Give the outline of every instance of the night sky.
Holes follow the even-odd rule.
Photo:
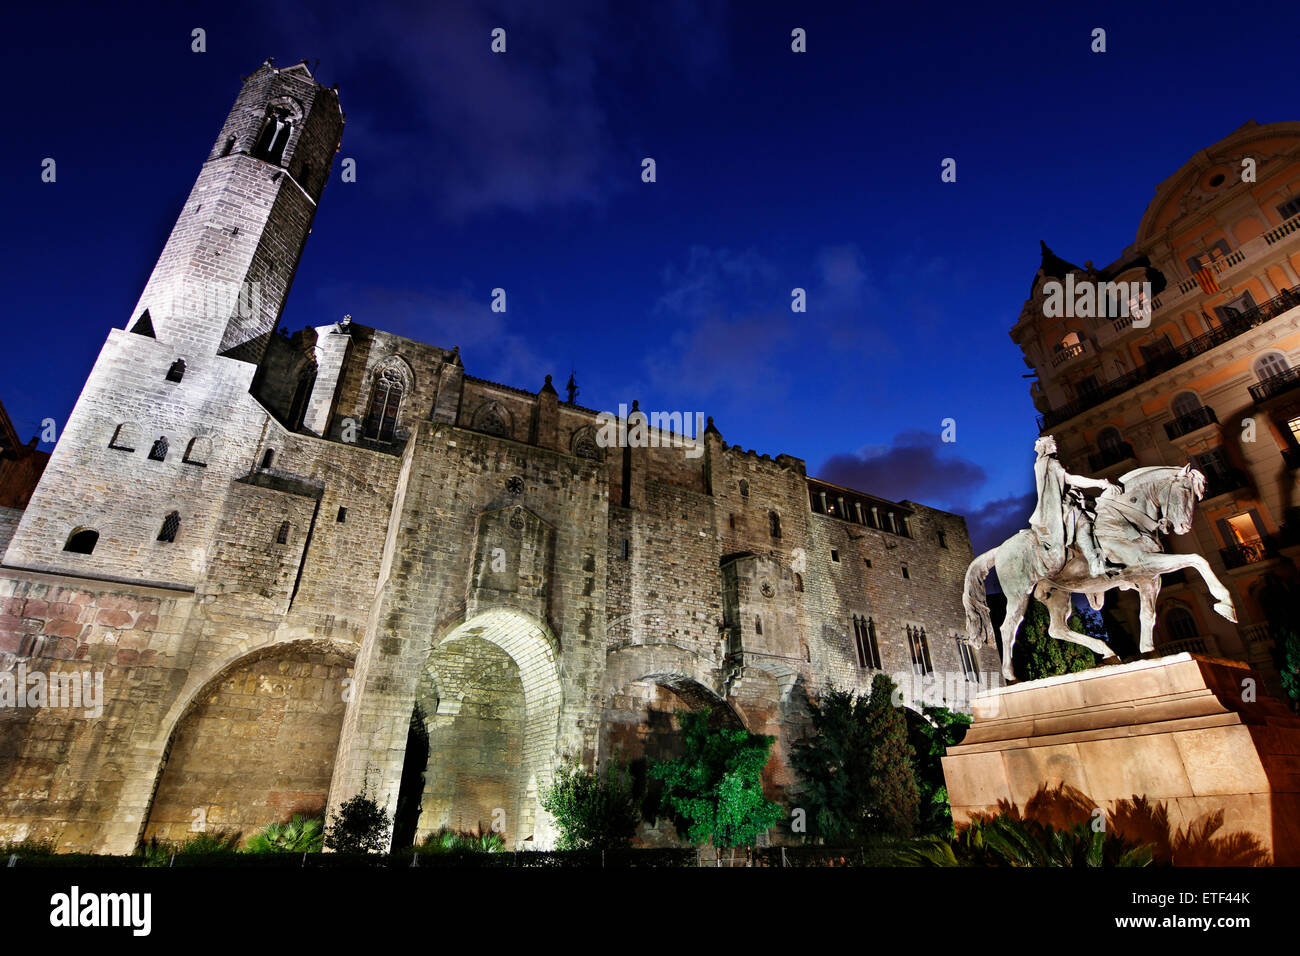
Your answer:
[[[581,2],[380,4],[326,2],[129,6],[129,12],[42,2],[8,10],[1,62],[8,119],[0,167],[8,242],[3,264],[7,318],[0,358],[0,396],[25,440],[46,416],[64,421],[111,326],[123,327],[241,83],[269,55],[282,67],[308,58],[324,85],[337,84],[347,119],[340,156],[356,159],[357,183],[341,183],[337,161],[281,323],[292,330],[352,315],[356,321],[444,347],[460,345],[469,373],[535,391],[550,372],[559,387],[576,368],[582,405],[606,410],[638,398],[642,409],[707,413],[730,444],[805,458],[810,473],[890,498],[908,498],[967,514],[978,552],[1027,516],[1036,425],[1020,353],[1007,335],[1028,293],[1042,238],[1067,260],[1109,263],[1128,245],[1155,187],[1192,155],[1249,121],[1296,120],[1295,4],[1036,4],[975,10],[962,5],[657,2],[646,4]],[[807,289],[808,313],[790,312],[791,288]],[[488,310],[494,287],[507,290],[507,314]],[[492,28],[507,30],[506,54],[489,51]],[[1107,53],[1090,52],[1092,28],[1106,28]],[[791,53],[792,28],[806,29],[808,53]],[[957,159],[957,183],[940,182],[943,158]],[[955,418],[957,442],[940,443],[941,420]],[[656,159],[658,182],[641,182],[642,158]],[[193,28],[206,30],[207,53],[190,52]],[[57,160],[57,183],[41,182],[43,158]]]

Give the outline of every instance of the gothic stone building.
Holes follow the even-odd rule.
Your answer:
[[[348,321],[281,335],[277,322],[344,129],[337,91],[320,87],[304,64],[278,70],[268,61],[245,81],[135,309],[108,337],[29,505],[0,521],[0,666],[11,673],[103,675],[102,715],[50,698],[44,706],[0,707],[0,839],[52,836],[63,849],[129,853],[141,838],[182,839],[201,826],[252,831],[296,811],[319,812],[367,788],[393,814],[400,795],[418,810],[417,837],[440,828],[503,827],[511,845],[547,847],[555,834],[538,798],[564,754],[588,764],[673,753],[674,708],[711,707],[714,720],[778,737],[765,780],[770,795],[789,800],[791,745],[805,729],[806,700],[830,686],[867,689],[875,672],[986,675],[996,669],[995,649],[963,653],[960,593],[971,550],[963,518],[916,504],[888,501],[808,478],[802,460],[729,447],[712,424],[691,454],[653,428],[649,447],[600,447],[597,412],[559,399],[549,380],[535,393],[470,376],[457,353]],[[671,837],[647,823],[643,840]],[[211,291],[237,287],[237,302]]]

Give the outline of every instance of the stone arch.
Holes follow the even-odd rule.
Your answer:
[[[680,755],[682,739],[675,711],[710,709],[712,725],[743,729],[747,726],[738,711],[712,685],[710,663],[693,652],[671,645],[640,645],[611,650],[606,656],[603,711],[598,744],[598,762],[602,766],[615,759],[628,764],[636,797],[642,804],[646,818],[638,828],[638,839],[649,845],[676,845],[679,836],[660,805],[661,787],[648,776],[648,761],[672,759]]]
[[[504,437],[512,437],[514,434],[512,417],[509,411],[500,401],[490,400],[484,402],[478,406],[471,420],[471,427],[475,430]]]
[[[189,838],[200,820],[208,830],[237,830],[245,841],[266,824],[288,819],[295,811],[323,816],[346,703],[344,680],[351,677],[356,648],[325,641],[305,640],[274,643],[237,656],[176,702],[163,725],[168,729],[155,776],[154,790],[141,824],[141,838],[179,841]]]
[[[573,434],[570,446],[571,453],[578,457],[596,461],[603,461],[604,454],[597,440],[597,433],[595,427],[589,425],[576,430]]]
[[[488,829],[496,822],[503,822],[507,844],[523,849],[553,846],[555,834],[549,815],[539,806],[539,796],[552,779],[559,740],[559,719],[564,697],[560,681],[559,643],[546,623],[515,608],[495,605],[451,625],[433,645],[418,686],[416,703],[424,714],[429,738],[429,756],[424,778],[420,817],[416,830],[416,841],[444,826],[459,830]]]

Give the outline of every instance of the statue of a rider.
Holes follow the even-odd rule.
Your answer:
[[[1069,474],[1057,458],[1057,444],[1052,436],[1044,435],[1035,444],[1036,458],[1035,467],[1037,505],[1030,519],[1030,526],[1039,539],[1042,549],[1039,553],[1043,576],[1050,577],[1060,572],[1067,561],[1069,545],[1075,544],[1087,562],[1092,577],[1105,577],[1108,572],[1107,562],[1096,539],[1094,527],[1095,514],[1091,501],[1082,494],[1082,489],[1106,490],[1117,486],[1105,479],[1093,479]]]

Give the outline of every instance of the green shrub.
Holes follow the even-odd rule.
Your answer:
[[[783,808],[763,796],[761,774],[768,760],[773,737],[751,733],[741,728],[709,728],[710,711],[689,712],[680,710],[675,712],[683,730],[685,749],[682,757],[669,761],[649,760],[648,775],[664,783],[663,804],[686,820],[688,840],[698,845],[710,841],[718,848],[752,845],[758,836],[780,821],[784,815]]]
[[[418,852],[425,854],[464,853],[497,853],[505,850],[505,839],[497,832],[457,831],[445,827],[428,835],[421,843]]]
[[[30,838],[21,841],[0,843],[0,854],[6,858],[13,854],[17,854],[21,856],[50,856],[56,853],[56,844],[54,839],[49,837],[41,839]],[[4,861],[0,861],[1,866]]]
[[[336,810],[325,835],[324,845],[331,850],[342,853],[381,853],[387,850],[391,822],[386,811],[364,790],[343,802]]]
[[[609,849],[629,846],[640,818],[640,812],[633,795],[630,772],[615,757],[603,778],[596,772],[567,761],[558,771],[552,783],[542,794],[541,804],[553,817],[560,834],[557,850]]]
[[[870,694],[856,697],[850,691],[828,690],[820,703],[810,703],[813,732],[810,738],[795,747],[791,759],[801,781],[800,803],[807,808],[815,836],[832,845],[853,846],[875,835],[910,836],[918,825],[919,798],[914,769],[915,759],[902,709],[893,705],[894,683],[884,674],[875,675]]]
[[[1105,829],[1097,830],[1087,821],[1064,829],[1005,812],[989,818],[977,818],[953,837],[930,836],[899,852],[899,862],[905,865],[928,866],[1052,867],[1146,867],[1153,863],[1153,848]]]
[[[160,840],[155,836],[141,846],[137,852],[144,857],[144,866],[168,866],[173,856],[193,856],[224,853],[233,853],[238,851],[241,838],[241,832],[226,830],[214,830],[197,833],[180,842]]]
[[[324,821],[320,818],[310,818],[296,813],[290,821],[269,824],[248,840],[245,850],[251,853],[316,853],[322,849],[324,834]]]

